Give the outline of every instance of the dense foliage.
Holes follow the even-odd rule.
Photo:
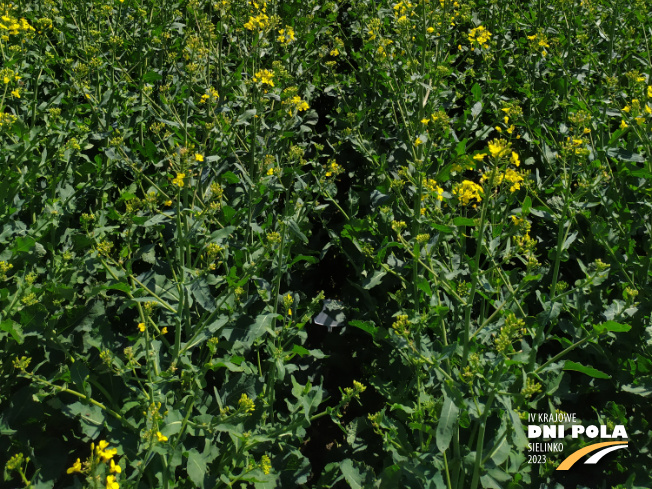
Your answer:
[[[0,5],[1,98],[0,107],[0,459],[6,484],[35,488],[352,487],[405,488],[650,487],[652,364],[650,237],[652,229],[652,69],[649,3],[599,0],[508,1],[482,0],[345,1],[119,0],[22,0]],[[594,470],[554,471],[562,458],[592,440],[569,440],[563,453],[540,464],[528,463],[527,413],[574,413],[587,424],[624,425],[630,449],[614,453]],[[312,321],[323,309],[338,325],[330,329]]]

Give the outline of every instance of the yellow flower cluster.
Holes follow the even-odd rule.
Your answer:
[[[504,326],[500,330],[499,334],[495,341],[496,348],[499,353],[504,354],[510,353],[514,351],[513,342],[521,337],[526,333],[525,324],[524,319],[517,319],[513,312],[506,317]]]
[[[5,85],[9,84],[13,81],[17,81],[21,79],[21,77],[17,75],[14,71],[8,68],[3,68],[0,72],[0,78]]]
[[[453,194],[457,196],[459,200],[462,205],[467,205],[474,201],[474,208],[478,202],[481,202],[483,194],[483,190],[481,186],[472,181],[468,180],[464,180],[461,184],[457,184],[453,190]]]
[[[261,8],[256,2],[253,2],[253,5],[257,11],[257,15],[250,15],[248,20],[243,27],[251,31],[262,31],[268,28],[270,24],[270,20],[266,13],[266,3],[263,4]]]
[[[7,11],[0,18],[0,37],[4,42],[9,40],[9,35],[17,35],[22,32],[26,33],[30,33],[36,30],[30,25],[26,19],[22,18],[19,20],[14,17]]]
[[[427,178],[423,183],[424,186],[427,190],[435,195],[436,200],[441,201],[443,200],[443,190],[437,183],[434,179]]]
[[[7,274],[13,267],[13,265],[4,261],[0,261],[0,280],[4,280],[7,278]]]
[[[325,176],[327,177],[336,176],[340,174],[344,171],[342,167],[333,160],[330,160],[329,165],[328,163],[327,170]]]
[[[588,141],[584,138],[568,137],[566,141],[562,146],[562,153],[569,155],[582,156],[587,156],[590,154],[590,150],[587,147]]]
[[[308,110],[310,108],[307,102],[297,95],[296,95],[290,99],[282,103],[289,106],[288,113],[291,116],[299,112]]]
[[[398,315],[396,319],[392,325],[393,330],[400,336],[407,336],[409,333],[409,322],[408,315]]]
[[[218,101],[216,100],[220,97],[218,92],[215,88],[211,87],[210,87],[207,92],[208,93],[203,94],[200,100],[200,103],[213,102]]]
[[[16,122],[17,118],[15,115],[3,112],[0,112],[0,128],[2,128],[5,126],[10,126],[14,123]]]
[[[505,140],[501,139],[494,139],[488,143],[488,148],[490,153],[492,157],[496,158],[500,158],[505,157],[511,152],[511,143]]]
[[[274,86],[273,78],[274,74],[272,71],[265,69],[266,70],[261,70],[255,73],[253,80],[256,83],[260,83],[271,87],[275,87]]]
[[[106,440],[101,440],[95,448],[95,452],[98,458],[104,462],[109,462],[117,453],[117,449],[115,448],[108,449],[109,444]],[[117,470],[118,473],[121,469]]]
[[[641,125],[645,123],[645,117],[649,117],[652,113],[652,107],[647,103],[642,104],[639,99],[632,99],[631,103],[622,108],[622,112],[627,114],[633,118],[637,125]],[[628,126],[624,119],[621,122],[621,128],[629,127]],[[651,91],[648,87],[648,97]]]
[[[176,177],[172,180],[172,184],[177,186],[180,188],[184,187],[184,183],[185,173],[177,173]]]
[[[409,23],[408,16],[414,16],[414,5],[409,2],[398,2],[393,8],[395,17],[399,27],[407,27]]]
[[[91,456],[87,461],[82,464],[81,460],[77,458],[73,465],[67,469],[66,474],[81,473],[92,473],[94,467],[101,462],[105,463],[109,463],[109,475],[106,476],[106,489],[119,489],[119,485],[114,474],[120,474],[122,471],[122,467],[114,462],[113,458],[117,453],[117,448],[108,448],[109,444],[106,440],[101,440],[96,447],[94,443],[91,444]]]
[[[486,49],[489,47],[487,43],[488,43],[492,35],[487,29],[482,26],[472,29],[469,33],[468,38],[472,45],[476,45],[484,47]],[[474,47],[471,48],[474,50]]]
[[[238,402],[238,407],[243,410],[243,412],[247,414],[251,414],[255,409],[255,402],[251,399],[250,399],[246,393],[243,393],[240,398]]]
[[[295,30],[291,27],[286,25],[285,29],[280,29],[278,32],[279,34],[276,40],[282,44],[286,45],[296,40],[295,35]]]
[[[510,192],[514,192],[520,189],[521,185],[524,180],[523,176],[514,170],[509,167],[503,174],[499,174],[495,175],[491,182],[490,182],[492,186],[497,186],[505,182],[510,183]],[[484,174],[481,179],[483,183],[488,180],[489,180],[490,176],[489,174]]]
[[[530,48],[536,52],[540,51],[542,56],[546,56],[548,52],[544,49],[550,47],[546,36],[541,30],[538,33],[531,36],[526,36],[530,42]]]
[[[283,297],[283,302],[284,308],[288,311],[288,315],[292,316],[291,309],[292,304],[293,306],[294,300],[292,296],[292,295],[288,293],[288,294]]]
[[[260,467],[264,474],[267,475],[269,474],[272,467],[270,457],[264,454],[261,458]]]

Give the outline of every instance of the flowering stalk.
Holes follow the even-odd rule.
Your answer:
[[[483,243],[484,227],[487,214],[488,199],[484,198],[482,202],[482,206],[480,222],[478,229],[478,235],[475,256],[473,262],[474,269],[471,278],[471,287],[465,310],[464,329],[463,345],[462,368],[466,367],[468,358],[469,348],[470,331],[471,313],[476,292],[480,266],[480,259]],[[492,177],[496,172],[496,166],[492,170]]]

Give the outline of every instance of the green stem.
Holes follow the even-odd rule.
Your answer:
[[[44,384],[61,392],[70,394],[82,399],[99,408],[111,415],[133,431],[137,429],[125,418],[115,411],[109,408],[85,394],[72,390],[68,388],[59,386],[48,381],[30,372],[23,371],[23,374],[35,381]]]
[[[468,357],[469,349],[471,314],[472,309],[477,286],[480,264],[480,259],[483,241],[484,228],[487,211],[487,197],[483,201],[480,224],[478,230],[478,235],[475,255],[473,263],[474,268],[471,280],[471,287],[465,313],[464,327],[462,369],[466,366]],[[495,173],[496,169],[494,168],[492,175]]]
[[[546,367],[551,364],[563,357],[568,353],[579,346],[595,338],[597,334],[591,333],[590,335],[575,343],[571,345],[538,367],[534,372],[534,374],[538,374],[540,372]]]
[[[478,485],[481,467],[483,458],[482,455],[484,443],[484,438],[486,427],[486,422],[497,392],[496,385],[495,385],[503,371],[504,363],[502,363],[495,373],[492,384],[492,390],[485,405],[485,409],[480,420],[478,421],[479,431],[477,440],[473,474],[470,489],[476,489]]]

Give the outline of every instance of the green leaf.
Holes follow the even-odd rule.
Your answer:
[[[302,233],[298,225],[295,220],[291,219],[287,220],[287,224],[294,235],[300,239],[305,243],[308,243],[308,238],[304,235],[306,234]]]
[[[454,228],[449,226],[437,224],[431,224],[431,227],[435,230],[445,233],[452,233],[454,230]]]
[[[240,182],[240,178],[232,172],[231,171],[227,171],[221,175],[221,178],[227,183],[231,184],[235,184]]]
[[[79,416],[82,432],[87,436],[92,439],[96,438],[101,433],[105,419],[102,409],[97,406],[88,404],[82,401],[78,401],[63,408],[64,411],[67,411],[74,416]]]
[[[506,405],[508,414],[511,422],[512,430],[512,437],[513,443],[515,443],[517,448],[524,448],[529,443],[527,438],[520,419],[518,415],[511,407],[511,400],[507,397],[503,397],[503,404]]]
[[[22,330],[19,324],[10,319],[6,319],[0,323],[0,329],[8,333],[12,336],[14,340],[20,344],[24,343],[23,342],[23,337]]]
[[[605,153],[610,157],[616,158],[623,161],[633,162],[637,162],[641,163],[645,162],[645,158],[641,155],[621,148],[608,148]]]
[[[187,472],[189,477],[194,484],[200,487],[203,487],[203,483],[206,470],[206,462],[204,458],[197,450],[193,448],[189,452],[187,464]]]
[[[159,74],[153,71],[151,71],[143,75],[143,81],[150,83],[158,81],[163,79],[162,75]]]
[[[626,332],[630,330],[632,326],[618,323],[614,321],[610,320],[606,322],[599,325],[594,325],[594,329],[597,333],[601,334],[608,331],[611,332]]]
[[[302,346],[295,344],[296,345],[293,345],[292,353],[296,353],[302,357],[302,358],[310,354],[310,351]]]
[[[474,220],[469,218],[458,216],[453,219],[453,223],[457,226],[468,226],[473,227],[476,225],[475,224]]]
[[[35,245],[36,241],[31,237],[27,236],[28,237],[20,237],[16,238],[16,243],[14,247],[14,252],[27,252]]]
[[[608,379],[612,377],[605,373],[594,368],[585,366],[575,362],[570,361],[566,361],[564,366],[564,370],[568,370],[577,371],[585,374],[595,378],[601,378]]]
[[[652,396],[652,376],[647,376],[636,379],[636,385],[631,384],[622,386],[623,391],[644,397],[648,397]]]
[[[362,283],[363,288],[368,290],[380,284],[383,277],[388,273],[384,270],[379,270],[381,271],[376,270],[372,276],[365,279]]]
[[[352,489],[363,489],[364,477],[356,467],[354,467],[353,462],[349,459],[345,459],[340,465],[341,470],[344,477],[347,482]]]
[[[444,393],[444,401],[441,414],[436,431],[436,443],[439,450],[443,452],[449,447],[453,434],[459,412],[459,409],[452,399],[448,397],[446,393]]]
[[[204,277],[200,277],[191,283],[189,287],[188,287],[193,297],[201,306],[201,307],[210,312],[214,311],[216,307],[216,300],[211,293],[210,287]]]
[[[474,101],[477,102],[481,100],[482,98],[482,89],[478,83],[474,83],[471,89],[471,92],[474,98]]]
[[[274,314],[272,313],[268,313],[266,314],[262,314],[257,316],[253,324],[249,327],[247,336],[245,344],[252,345],[254,341],[263,335],[271,325]]]
[[[355,327],[360,329],[374,336],[377,332],[379,328],[368,322],[357,320],[351,320],[348,324]]]
[[[105,287],[105,289],[110,290],[119,290],[128,294],[131,292],[131,288],[126,284],[122,283],[114,283],[116,284],[109,285]]]

